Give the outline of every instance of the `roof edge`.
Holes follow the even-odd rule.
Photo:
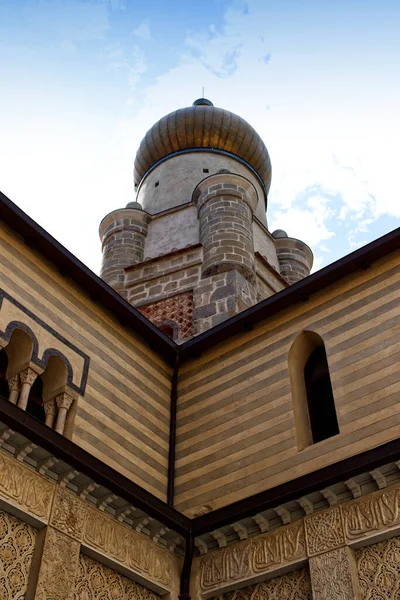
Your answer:
[[[143,338],[155,352],[159,352],[170,364],[174,364],[175,358],[179,346],[164,334],[147,319],[69,251],[14,203],[4,194],[0,191],[0,218],[18,234],[24,238],[25,242],[43,254],[46,259],[55,265],[62,274],[69,277],[88,294],[91,299],[99,303],[106,309],[112,312],[113,316],[124,326],[131,328]]]
[[[229,337],[251,328],[259,322],[291,306],[295,303],[307,301],[309,297],[357,270],[368,268],[372,263],[388,254],[400,249],[400,227],[330,264],[324,268],[260,302],[244,311],[182,344],[179,350],[182,361],[197,355]]]

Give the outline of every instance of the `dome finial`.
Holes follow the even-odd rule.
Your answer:
[[[209,100],[203,97],[198,99],[193,102],[193,106],[214,106],[212,102]]]

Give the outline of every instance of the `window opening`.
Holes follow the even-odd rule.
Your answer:
[[[317,346],[311,353],[304,367],[304,377],[312,437],[314,443],[324,440],[338,434],[339,430],[327,359],[324,346]]]

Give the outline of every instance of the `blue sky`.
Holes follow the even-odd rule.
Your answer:
[[[97,229],[102,216],[133,199],[132,170],[135,152],[145,132],[157,119],[174,109],[191,104],[201,93],[202,86],[214,104],[240,114],[258,130],[270,151],[273,173],[267,217],[271,231],[279,227],[310,244],[315,254],[315,268],[319,268],[400,225],[400,194],[398,185],[400,125],[400,1],[391,0],[133,0],[0,0],[0,189],[97,273],[102,258]]]

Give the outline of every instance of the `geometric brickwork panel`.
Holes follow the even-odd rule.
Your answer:
[[[85,555],[81,554],[79,560],[79,572],[75,587],[74,600],[159,600],[159,596],[146,588],[121,575],[113,570],[90,558]]]
[[[218,597],[218,600],[312,600],[312,596],[310,576],[308,569],[301,569],[251,586],[223,594]]]
[[[169,335],[168,329],[169,327],[174,334],[169,336],[176,340],[183,340],[193,335],[193,292],[185,292],[149,305],[138,307],[138,310],[157,327],[163,330]]]
[[[356,552],[356,558],[361,590],[362,600],[400,600],[400,538],[396,537],[361,549]]]
[[[32,527],[7,513],[0,510],[0,600],[22,600],[25,596],[30,568],[33,555],[37,531]]]

